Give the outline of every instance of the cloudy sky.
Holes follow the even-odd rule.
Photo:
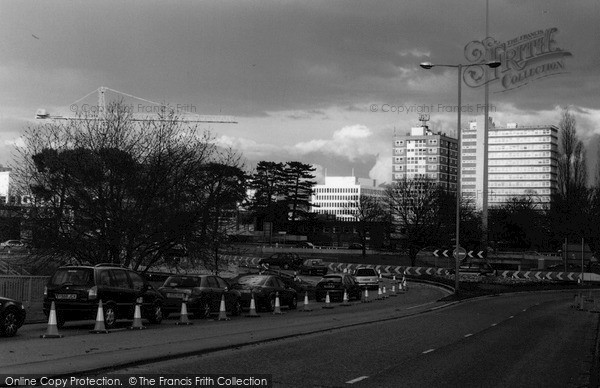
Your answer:
[[[385,182],[391,180],[391,147],[394,133],[403,133],[418,123],[418,112],[428,110],[434,131],[456,132],[457,69],[450,68],[421,69],[418,64],[425,61],[442,64],[470,63],[464,54],[467,43],[485,39],[485,2],[480,0],[422,1],[265,1],[10,1],[0,1],[0,163],[8,164],[12,147],[26,126],[35,123],[34,112],[42,107],[53,113],[67,114],[73,102],[95,104],[94,97],[77,101],[101,85],[152,101],[165,102],[199,114],[235,116],[239,124],[207,124],[220,143],[242,151],[250,166],[261,160],[296,160],[316,164],[320,179],[323,174],[369,176]],[[564,57],[561,74],[541,78],[506,91],[499,81],[490,86],[491,115],[499,126],[513,121],[522,125],[558,124],[561,108],[569,105],[577,118],[578,132],[594,155],[600,128],[600,0],[489,0],[489,32],[499,42],[507,42],[534,32],[555,28],[552,47],[572,54]],[[463,86],[464,123],[482,115],[483,89]],[[140,101],[127,101],[137,108]]]

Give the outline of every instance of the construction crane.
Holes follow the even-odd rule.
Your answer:
[[[106,112],[106,102],[105,95],[107,91],[115,93],[122,96],[131,98],[142,101],[152,106],[151,112],[155,113],[153,108],[157,108],[158,112],[167,114],[175,110],[167,105],[151,101],[112,89],[105,87],[100,87],[74,102],[68,107],[72,112],[77,113],[81,110],[79,103],[94,93],[98,93],[98,101],[97,106],[89,106],[94,109],[88,109],[88,113],[92,113],[92,117],[103,118]],[[181,115],[177,112],[178,116],[177,121],[187,123],[211,123],[238,124],[233,116],[222,116],[200,115],[184,111]],[[88,115],[76,115],[72,116],[52,115],[45,109],[41,108],[36,111],[36,119],[65,120],[85,120],[91,117]],[[169,120],[147,114],[133,113],[134,109],[131,109],[132,116],[131,121],[156,121]],[[146,109],[149,107],[141,106]],[[84,108],[80,111],[86,111]]]

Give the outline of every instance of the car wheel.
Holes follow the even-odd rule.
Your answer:
[[[19,327],[18,320],[18,315],[17,311],[13,308],[8,308],[0,317],[0,335],[8,337],[11,337],[15,335]]]
[[[117,319],[116,316],[116,311],[114,306],[112,305],[107,305],[103,307],[104,319],[105,328],[108,330],[114,328]]]
[[[239,298],[236,298],[234,302],[233,307],[230,315],[237,316],[241,315],[242,309],[241,303]]]
[[[162,305],[159,303],[154,303],[150,311],[150,313],[148,317],[149,322],[155,324],[160,324],[164,318],[162,309]]]
[[[291,300],[289,304],[289,309],[294,310],[297,308],[297,297],[298,296],[294,295]]]

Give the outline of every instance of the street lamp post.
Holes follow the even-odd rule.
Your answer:
[[[435,66],[442,67],[448,67],[457,68],[458,72],[458,95],[457,118],[457,141],[458,145],[457,150],[456,191],[456,237],[455,235],[456,245],[454,253],[455,259],[455,294],[458,295],[459,291],[459,270],[462,251],[460,244],[460,211],[461,189],[461,116],[462,103],[461,99],[462,83],[462,72],[463,66],[471,66],[460,64],[453,65],[441,64],[433,64],[429,62],[424,62],[419,65],[424,69],[429,70]],[[494,61],[485,63],[486,66],[493,68],[499,67],[501,63],[497,61]]]

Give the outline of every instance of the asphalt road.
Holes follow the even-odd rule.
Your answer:
[[[598,314],[572,309],[572,292],[546,292],[535,294],[520,294],[491,297],[460,303],[444,309],[417,315],[272,342],[120,370],[117,373],[202,373],[223,374],[227,373],[272,374],[275,387],[344,387],[348,386],[383,387],[577,387],[586,386],[589,379],[598,323]]]

